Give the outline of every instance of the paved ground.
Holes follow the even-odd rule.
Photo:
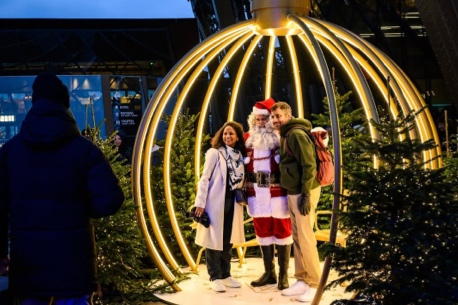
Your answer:
[[[229,288],[223,293],[216,293],[209,288],[208,275],[204,264],[199,265],[199,274],[190,274],[190,279],[182,282],[178,284],[182,291],[169,294],[157,294],[156,296],[173,304],[186,305],[245,305],[264,304],[279,305],[302,304],[311,304],[309,303],[300,303],[296,297],[290,297],[282,296],[276,285],[269,285],[262,287],[255,288],[248,284],[259,277],[263,270],[261,258],[247,258],[247,263],[240,268],[237,261],[232,264],[232,276],[242,282],[242,288]],[[340,286],[325,291],[319,305],[330,305],[334,300],[346,298],[349,299],[352,294],[344,292],[345,288]],[[289,275],[289,281],[292,285],[295,281],[293,274],[294,270],[293,257],[290,262]],[[336,274],[332,271],[329,276],[329,280],[336,278]],[[185,272],[190,270],[184,269]]]
[[[254,288],[249,285],[251,281],[258,278],[263,270],[262,259],[258,258],[247,258],[247,263],[240,268],[238,262],[233,262],[232,267],[232,275],[243,283],[241,288],[228,288],[225,293],[216,293],[209,288],[208,275],[204,264],[199,265],[199,274],[192,274],[188,268],[183,269],[184,272],[189,272],[189,279],[178,284],[182,291],[168,294],[157,294],[156,296],[165,301],[162,302],[149,302],[144,305],[162,305],[166,304],[189,305],[238,305],[269,304],[274,305],[307,304],[309,303],[301,303],[294,297],[287,297],[281,296],[280,292],[275,285],[269,285],[264,287]],[[338,287],[325,291],[319,305],[328,305],[335,300],[345,298],[350,298],[352,294],[344,292],[345,287]],[[290,262],[289,275],[290,285],[296,281],[293,276],[294,268],[293,257]],[[0,291],[7,288],[7,277],[0,277]],[[331,272],[329,278],[330,281],[335,278],[336,274]]]
[[[8,283],[8,278],[3,276],[0,276],[0,291],[7,289]],[[144,305],[162,305],[166,304],[169,305],[171,304],[166,302],[167,301],[162,302],[161,301],[157,302],[149,302]],[[2,304],[0,304],[0,305],[4,305]]]

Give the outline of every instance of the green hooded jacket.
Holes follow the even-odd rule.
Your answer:
[[[298,126],[303,127],[310,132],[312,128],[311,122],[305,119],[293,117],[291,120],[280,128],[281,141],[280,152],[280,163],[279,165],[281,174],[280,179],[280,184],[286,189],[288,194],[310,194],[310,191],[320,185],[316,178],[316,154],[313,142],[303,130],[297,129],[293,130],[288,136],[288,145],[293,155],[292,157],[287,152],[285,144],[285,134],[292,128]]]

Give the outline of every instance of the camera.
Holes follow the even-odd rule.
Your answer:
[[[210,224],[210,220],[207,213],[204,211],[202,215],[200,217],[196,217],[195,213],[196,207],[193,207],[191,210],[186,212],[186,216],[187,218],[191,218],[195,221],[201,224],[205,227],[208,228]]]

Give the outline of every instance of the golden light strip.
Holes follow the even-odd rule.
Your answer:
[[[154,233],[160,247],[165,257],[173,269],[181,273],[181,270],[169,249],[164,239],[155,214],[152,195],[150,187],[151,185],[151,167],[150,156],[151,156],[155,132],[160,121],[167,102],[178,85],[178,81],[182,79],[195,64],[200,61],[200,57],[194,56],[191,55],[192,60],[188,61],[183,69],[177,69],[176,75],[170,75],[171,82],[176,84],[166,88],[157,108],[153,117],[151,132],[147,135],[144,151],[143,172],[144,190],[145,197],[148,203],[147,208],[148,214],[150,218]],[[169,172],[164,170],[164,190],[167,184],[170,185],[171,178]],[[208,44],[210,45],[223,43],[227,40],[221,39],[209,39]],[[227,37],[236,37],[240,33],[239,29],[235,27],[232,34]],[[164,164],[169,162],[170,154],[164,154]],[[168,211],[170,211],[169,207],[174,203],[166,200]],[[169,212],[169,217],[173,217],[175,220],[175,214]],[[197,52],[202,56],[202,52],[201,50]]]
[[[385,59],[389,62],[388,69],[400,80],[399,85],[402,91],[407,93],[412,110],[416,112],[418,111],[426,105],[423,99],[411,81],[399,67],[389,58]],[[433,122],[429,109],[425,109],[424,111],[415,117],[416,125],[419,130],[420,140],[423,142],[430,139],[434,139],[436,143],[440,143],[437,135],[437,131],[433,128],[431,123]],[[428,151],[423,152],[425,162],[430,161],[425,164],[425,168],[437,168],[441,166],[441,158],[436,158],[436,156],[441,156],[440,145],[437,145],[437,147]],[[374,48],[368,44],[368,48]]]
[[[141,230],[146,242],[147,249],[155,264],[164,278],[172,287],[176,291],[181,290],[175,282],[175,277],[162,259],[153,242],[149,233],[143,213],[143,206],[141,188],[141,172],[142,164],[150,164],[150,152],[143,153],[144,144],[151,121],[152,116],[158,103],[151,102],[146,109],[139,126],[133,152],[132,178],[133,198],[138,207],[137,212],[137,216],[139,220]],[[156,217],[154,212],[152,199],[149,193],[150,184],[148,174],[148,181],[144,181],[144,189],[147,190],[146,198],[146,204],[151,222],[153,226],[154,232],[159,242],[163,241],[162,234],[158,239],[157,234],[160,234]],[[178,67],[187,65],[194,57],[200,53],[199,48],[195,46],[177,65]],[[167,89],[167,81],[161,83],[156,91],[155,96],[159,100],[165,89]],[[225,39],[222,37],[215,37],[215,40]],[[152,129],[155,133],[156,126]],[[150,147],[146,146],[147,152]],[[177,264],[173,265],[174,270]],[[155,137],[151,134],[151,138]]]
[[[360,43],[354,43],[355,41],[354,37],[349,33],[347,33],[345,29],[340,29],[344,34],[349,34],[345,36],[344,41],[350,43],[345,45],[347,49],[361,48],[361,41],[357,41]],[[391,114],[397,113],[396,105],[391,98],[388,102],[387,96],[386,92],[387,88],[384,81],[382,82],[378,82],[377,84],[379,88],[385,88],[385,93],[382,89],[381,94],[382,96],[387,99],[387,103],[390,103],[389,110],[393,113]],[[383,75],[387,75],[394,79],[394,77],[389,73],[384,64],[377,58],[373,58],[378,62],[375,62],[376,66],[381,72]],[[406,104],[403,95],[395,83],[395,88],[392,89],[395,91],[395,96],[401,98],[400,102],[404,101],[403,105],[403,109],[406,110],[405,107]],[[365,68],[370,67],[368,63],[362,64],[365,62],[360,61],[359,64]],[[338,36],[342,38],[341,32],[335,31]],[[367,51],[363,50],[361,52],[368,56]],[[352,54],[354,55],[354,51]]]
[[[171,271],[167,267],[153,243],[144,218],[141,186],[142,180],[145,203],[158,244],[172,268],[177,272],[181,271],[165,243],[156,218],[151,190],[151,169],[150,158],[156,131],[165,107],[185,77],[192,72],[179,96],[171,118],[164,149],[164,184],[167,207],[170,219],[181,250],[193,270],[197,268],[183,240],[175,217],[170,182],[170,155],[175,126],[186,96],[199,75],[210,61],[216,58],[221,51],[233,43],[235,44],[223,59],[215,74],[219,75],[224,67],[243,44],[239,39],[249,39],[254,32],[255,19],[237,24],[211,36],[188,53],[171,71],[161,83],[147,108],[140,124],[133,152],[132,180],[134,200],[139,207],[137,212],[142,232],[147,243],[148,250],[154,262],[166,281],[176,290],[180,290]],[[398,99],[403,112],[421,108],[424,103],[417,89],[399,68],[385,55],[377,49],[354,35],[331,24],[306,18],[301,19],[295,16],[287,16],[293,23],[291,27],[297,25],[304,32],[299,36],[310,53],[324,83],[330,106],[331,124],[334,147],[338,150],[335,154],[336,168],[336,188],[340,191],[342,187],[340,139],[334,92],[330,80],[329,70],[318,41],[331,51],[348,74],[357,91],[366,91],[367,81],[364,86],[352,78],[365,81],[361,76],[361,72],[354,62],[358,62],[373,79],[377,88],[382,92],[387,87],[379,75],[392,76],[394,97]],[[199,144],[202,140],[203,128],[211,98],[218,82],[215,75],[210,83],[203,105],[196,132],[195,169],[196,177],[200,176],[201,151]],[[241,82],[248,62],[255,48],[263,36],[255,36],[244,56],[237,74],[230,102],[228,118],[232,119]],[[417,118],[416,125],[421,141],[432,136],[437,140],[437,132],[428,123],[432,122],[431,114],[427,111]],[[269,49],[273,50],[269,55],[266,73],[266,84],[265,95],[267,99],[272,93],[272,76],[276,37],[272,36],[269,42]],[[295,48],[291,37],[287,37],[288,50],[291,54],[294,71],[294,82],[297,90],[302,91],[300,81],[300,70]],[[371,94],[359,92],[357,94],[366,106],[366,116],[377,118]],[[361,50],[367,58],[373,62],[379,73],[370,66],[357,50]],[[440,154],[440,149],[431,152],[429,157],[434,157]],[[395,101],[387,99],[387,104]],[[336,36],[344,41],[343,45]],[[356,59],[352,63],[351,55]],[[297,103],[303,108],[303,102]],[[303,96],[296,91],[296,96]]]
[[[363,90],[359,93],[362,104],[367,103],[370,107],[370,111],[367,112],[367,117],[373,119],[378,123],[378,116],[376,110],[375,102],[372,95],[368,84],[359,66],[356,62],[353,56],[356,51],[352,48],[348,48],[335,34],[318,22],[311,18],[305,19],[301,18],[302,20],[311,24],[311,29],[319,36],[317,36],[320,42],[324,43],[328,41],[332,43],[337,48],[338,52],[333,48],[331,54],[342,54],[344,59],[339,60],[341,63],[348,62],[350,71],[353,71],[351,79],[358,91]],[[357,82],[354,78],[355,76],[358,81]]]
[[[217,46],[212,46],[212,51],[194,70],[182,91],[172,114],[166,138],[164,156],[169,155],[172,148],[172,144],[175,127],[178,118],[181,112],[181,108],[188,93],[194,82],[209,62],[219,55],[219,53],[229,45],[233,41],[229,39]],[[203,104],[202,109],[207,109],[212,94],[218,81],[218,77],[223,71],[225,67],[232,57],[253,34],[250,30],[240,39],[234,44],[218,66],[210,83]],[[197,272],[197,266],[184,241],[181,234],[178,223],[175,218],[174,221],[172,219],[172,226],[180,248],[191,269],[195,272]],[[164,190],[167,203],[168,201],[169,215],[174,215],[172,195],[170,184],[164,184]],[[164,172],[171,172],[170,160],[164,160]],[[205,111],[203,111],[200,117],[206,117]]]
[[[400,90],[394,92],[396,98],[401,93],[400,102],[403,107],[405,113],[409,112],[413,110],[417,111],[425,105],[421,97],[416,89],[412,84],[408,77],[405,76],[404,72],[400,69],[384,54],[368,43],[363,39],[346,30],[331,24],[319,21],[320,23],[325,24],[331,28],[341,30],[341,32],[337,32],[342,39],[351,44],[357,48],[367,48],[371,51],[364,50],[364,54],[369,56],[371,60],[375,63],[379,56],[382,58],[384,63],[387,63],[386,67],[392,74],[391,76],[394,82],[394,90],[399,85]],[[431,127],[431,116],[429,110],[427,110],[420,114],[420,118],[416,117],[416,123],[421,141],[424,141],[431,138],[435,138],[434,131]],[[425,164],[426,168],[431,166],[436,167],[441,165],[441,159],[435,157],[440,154],[440,150],[436,149],[435,151],[424,152],[424,161],[430,160]],[[387,96],[387,88],[382,96]],[[380,70],[380,65],[378,65],[378,69]],[[362,63],[366,63],[365,59]],[[404,96],[406,98],[403,103]],[[395,107],[390,107],[388,108],[392,109]]]
[[[356,48],[360,48],[363,53],[373,62],[376,67],[382,74],[391,76],[393,83],[393,87],[392,88],[402,107],[404,113],[408,113],[411,109],[417,111],[425,104],[413,88],[411,82],[395,64],[384,54],[361,38],[346,30],[335,25],[322,21],[318,21],[323,24],[324,24],[345,41],[351,44]],[[431,116],[426,108],[426,111],[416,118],[417,124],[417,130],[420,136],[420,140],[423,141],[430,139],[430,135],[434,135],[434,132],[428,132],[432,123]],[[428,167],[437,168],[442,161],[434,160],[441,157],[437,149],[424,154],[424,160],[427,164]],[[398,84],[406,85],[404,84],[408,84],[409,88],[405,87],[406,91],[404,94]]]
[[[428,108],[423,113],[425,117],[422,125],[425,130],[426,134],[426,139],[433,138],[437,145],[435,149],[435,153],[431,153],[429,157],[434,158],[433,162],[433,168],[439,168],[443,166],[442,161],[442,156],[441,145],[439,145],[440,141],[436,128],[433,128],[433,124],[434,120]],[[420,106],[421,108],[424,104],[424,100],[420,93],[410,79],[403,70],[399,71],[404,75],[404,79],[408,82],[413,91],[413,94],[417,97],[416,101],[423,101]],[[439,156],[439,158],[435,158],[435,156]]]
[[[253,33],[249,33],[244,37],[243,37],[233,45],[235,46],[231,49],[223,59],[215,72],[215,76],[220,75],[223,71],[223,69],[232,58],[235,54],[236,50],[237,52],[243,44],[255,34]],[[210,83],[210,84],[204,99],[204,105],[209,105],[211,97],[214,91],[217,84],[218,78],[214,76]],[[237,104],[237,98],[230,98],[229,109],[227,116],[227,121],[232,121],[234,115],[235,107]],[[235,89],[238,93],[239,88]],[[237,74],[238,77],[240,71]]]
[[[311,54],[316,66],[320,73],[327,94],[331,125],[334,153],[335,173],[336,178],[333,187],[333,194],[341,194],[343,185],[343,174],[341,170],[342,164],[342,153],[340,133],[339,120],[337,110],[335,95],[331,81],[331,76],[321,48],[309,27],[301,19],[296,16],[288,15],[288,19],[301,28],[311,46],[308,50],[313,50],[313,52],[308,51]],[[318,305],[322,295],[329,275],[331,259],[327,256],[325,262],[317,291],[311,305]],[[330,243],[335,243],[337,231],[337,224],[336,215],[333,213],[331,217],[330,234]],[[340,196],[333,196],[333,201],[332,210],[338,210],[340,206]],[[307,48],[309,44],[304,44]]]
[[[425,104],[422,100],[418,99],[409,82],[400,72],[401,70],[388,59],[385,62],[387,68],[394,77],[394,80],[396,85],[406,98],[408,108],[407,106],[403,108],[404,113],[406,114],[412,110],[416,112],[420,110]],[[429,139],[433,138],[432,133],[428,131],[431,124],[428,118],[429,109],[426,110],[415,117],[416,125],[420,140],[424,142]],[[426,167],[436,168],[439,164],[435,158],[437,154],[435,150],[433,150],[423,153],[424,162]],[[381,57],[381,53],[375,53],[375,57]],[[397,91],[395,96],[399,98]],[[413,138],[417,138],[414,135]]]
[[[300,76],[301,71],[299,67],[296,51],[294,44],[292,40],[291,36],[286,36],[286,42],[288,47],[291,63],[293,68],[292,70],[293,76],[296,92],[296,101],[297,113],[298,117],[304,117],[303,94],[302,86]]]
[[[272,85],[274,58],[275,60],[275,47],[277,38],[275,35],[271,36],[270,35],[267,55],[266,70],[266,74],[265,93],[264,95],[265,99],[266,99],[272,96]]]
[[[181,79],[201,57],[204,52],[199,46],[196,46],[174,67],[159,86],[152,99],[158,101],[149,103],[140,123],[140,127],[136,139],[133,153],[132,182],[134,202],[138,205],[137,214],[140,224],[141,230],[146,242],[148,250],[156,266],[165,279],[172,287],[176,291],[181,290],[175,282],[175,277],[162,259],[151,239],[143,213],[142,195],[141,188],[141,174],[142,164],[146,165],[143,172],[146,179],[144,179],[145,198],[151,223],[156,227],[155,234],[161,236],[159,227],[157,229],[157,220],[154,213],[152,196],[149,189],[151,184],[149,173],[150,154],[155,132],[160,118],[156,115],[152,122],[154,126],[150,129],[151,118],[160,104],[161,108],[161,114],[172,91],[178,86],[178,83]],[[240,23],[229,28],[223,33],[209,37],[206,41],[207,45],[225,40],[228,36],[237,35],[237,31],[243,31],[246,24]],[[158,238],[159,244],[166,247],[163,239]],[[148,137],[146,147],[144,145],[148,130]],[[171,257],[167,257],[170,261]]]
[[[378,117],[375,103],[371,94],[369,86],[356,61],[353,57],[356,53],[354,49],[349,49],[339,40],[333,35],[328,35],[331,34],[326,32],[322,33],[315,33],[315,34],[318,41],[329,50],[332,55],[336,57],[337,61],[344,67],[344,71],[348,74],[350,81],[356,89],[356,92],[354,92],[359,99],[368,119],[372,119],[378,122]],[[369,125],[369,131],[372,137],[378,137],[377,133],[374,127]],[[322,36],[323,33],[326,37]]]
[[[379,76],[367,61],[355,50],[347,45],[343,46],[348,49],[355,61],[355,65],[358,65],[364,68],[373,81],[376,88],[378,88],[382,96],[386,96],[382,93],[386,92],[385,81],[380,78]],[[378,116],[376,106],[371,96],[370,100],[363,98],[361,103],[366,114],[366,119],[372,119],[378,123]],[[377,139],[380,137],[375,128],[371,123],[368,127],[372,138]],[[379,164],[378,158],[374,155],[373,160],[374,168],[378,168]],[[390,107],[390,112],[391,110],[393,116],[398,116],[398,111],[396,107]],[[325,46],[327,46],[330,44],[324,39],[319,41]],[[355,76],[350,76],[350,81],[353,82],[360,76],[353,77]],[[361,94],[361,91],[357,89],[356,94]],[[319,40],[321,36],[318,34],[316,34]],[[335,56],[339,53],[331,53]],[[341,63],[346,63],[347,66],[349,64],[344,61]],[[393,99],[389,100],[393,103]],[[356,84],[360,84],[357,81]],[[366,84],[368,86],[367,81]]]
[[[400,70],[392,61],[387,58],[383,62],[379,59],[380,66],[387,69],[385,71],[386,74],[388,70],[388,75],[392,78],[389,84],[394,91],[394,95],[397,99],[402,108],[404,114],[407,114],[413,110],[415,110],[415,99],[412,97],[410,88],[405,87],[401,89],[401,87],[404,82],[399,75],[398,71]],[[373,48],[364,41],[359,36],[353,35],[356,38],[365,46],[373,52],[369,54],[379,57],[384,55],[379,49]],[[416,138],[419,136],[422,140],[422,133],[419,135],[414,131],[418,130],[411,130],[411,134],[412,138]],[[385,95],[388,95],[388,87],[387,91]]]
[[[224,49],[231,43],[233,39],[228,39],[220,43],[220,44],[207,49],[208,50],[212,50],[200,63],[193,71],[185,85],[178,99],[169,123],[164,149],[164,192],[168,210],[171,221],[172,228],[177,239],[178,244],[185,258],[192,270],[197,271],[197,267],[194,260],[187,247],[183,238],[177,220],[176,222],[175,211],[173,204],[171,186],[170,182],[171,180],[170,152],[172,148],[172,141],[178,116],[180,115],[182,106],[189,91],[201,72],[207,67],[208,63],[212,60]],[[250,31],[248,34],[245,34],[245,41],[252,35]],[[237,43],[238,48],[243,43],[243,40],[239,40]],[[210,85],[207,94],[215,89]],[[223,69],[224,65],[220,64],[217,69]],[[205,111],[200,116],[206,116]],[[239,37],[238,33],[234,38]]]
[[[232,92],[230,100],[230,105],[235,105],[240,90],[240,86],[242,82],[243,77],[249,61],[252,56],[255,49],[263,36],[257,35],[253,37],[253,39],[243,57],[239,66],[234,83]],[[228,121],[232,120],[234,110],[228,115]],[[195,164],[196,167],[200,168],[200,164]],[[200,156],[200,151],[199,154]],[[199,175],[200,177],[200,172]]]
[[[378,116],[376,112],[376,108],[375,103],[372,98],[372,96],[367,96],[364,87],[364,82],[361,82],[359,78],[360,76],[356,74],[354,69],[351,68],[350,62],[346,60],[346,59],[337,47],[334,45],[327,39],[316,33],[315,36],[320,43],[321,44],[328,49],[333,56],[336,57],[337,62],[342,66],[344,71],[347,75],[349,80],[355,88],[354,93],[357,97],[363,107],[364,113],[365,111],[366,118],[371,119],[378,121]],[[377,133],[373,125],[369,126],[369,132],[373,138]]]
[[[209,100],[204,100],[202,107],[202,111],[199,117],[199,119],[197,127],[196,143],[201,143],[202,141],[203,130],[204,126],[205,120],[207,120],[207,113],[209,104]],[[195,167],[195,172],[196,180],[199,176],[200,178],[200,174],[201,154],[200,147],[196,147],[195,154],[195,165],[200,165]],[[247,24],[245,30],[253,32],[253,28],[254,28],[252,23],[248,23],[250,24]],[[208,56],[211,60],[212,59],[216,56],[218,52],[213,52]],[[228,43],[230,43],[238,37],[233,37],[235,38]],[[228,116],[233,116],[230,112]]]

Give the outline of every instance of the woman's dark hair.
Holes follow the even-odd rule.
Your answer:
[[[244,139],[244,133],[242,124],[239,123],[234,121],[228,121],[216,132],[214,137],[212,138],[211,143],[212,148],[216,148],[217,149],[225,145],[223,139],[223,135],[224,129],[228,126],[232,127],[235,131],[238,139],[234,147],[236,149],[240,151],[241,151],[242,155],[246,157],[246,151]]]
[[[122,142],[123,144],[126,137],[126,136],[125,132],[121,130],[117,130],[116,135],[117,135],[121,138]]]
[[[115,135],[115,136],[119,136],[121,140],[121,144],[118,148],[118,152],[120,155],[118,158],[119,161],[123,159],[127,159],[127,161],[130,165],[131,161],[132,153],[131,148],[126,145],[126,140],[125,142],[126,136],[126,134],[122,131],[119,130]]]

